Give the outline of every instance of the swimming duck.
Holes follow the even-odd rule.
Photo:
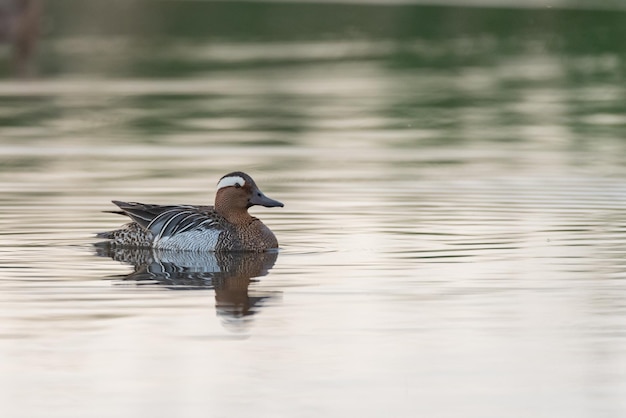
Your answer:
[[[100,238],[110,239],[114,246],[142,247],[180,251],[246,251],[261,252],[278,247],[278,242],[272,231],[257,218],[250,215],[247,210],[254,205],[269,207],[284,207],[283,203],[269,198],[262,193],[249,175],[242,172],[232,172],[222,177],[218,182],[214,206],[170,205],[159,205],[130,202],[113,201],[122,211],[113,212],[131,217],[132,221],[121,229],[96,234]]]

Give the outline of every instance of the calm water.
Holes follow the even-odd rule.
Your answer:
[[[123,19],[142,9],[133,1],[122,14],[104,13],[92,26],[84,17],[100,11],[96,3],[61,2],[47,9],[46,27],[34,65],[38,75],[28,80],[0,79],[0,414],[4,417],[241,417],[393,416],[398,417],[623,417],[626,413],[626,111],[624,15],[616,12],[532,11],[414,7],[349,7],[157,2],[138,29]],[[109,251],[96,245],[95,233],[121,225],[110,199],[158,203],[211,204],[218,177],[233,170],[247,170],[268,195],[285,203],[285,208],[251,210],[273,229],[282,245],[280,253],[245,257]],[[70,12],[83,17],[70,25]],[[214,26],[203,26],[201,11]]]

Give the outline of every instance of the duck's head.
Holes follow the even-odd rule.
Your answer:
[[[252,178],[244,172],[232,172],[222,177],[218,183],[215,201],[215,207],[218,212],[224,216],[231,211],[245,211],[252,206],[257,205],[268,207],[284,207],[283,203],[265,196],[257,186]]]

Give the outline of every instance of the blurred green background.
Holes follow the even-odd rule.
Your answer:
[[[158,142],[166,135],[166,142],[293,144],[305,142],[304,134],[331,129],[336,135],[348,128],[363,128],[362,141],[384,141],[401,145],[428,144],[467,140],[536,140],[539,136],[519,127],[548,126],[566,141],[585,142],[590,137],[623,140],[620,130],[625,127],[626,13],[622,2],[564,1],[556,3],[530,2],[524,8],[514,7],[515,2],[493,2],[470,6],[425,4],[174,1],[139,0],[101,1],[58,0],[41,3],[25,0],[29,4],[42,6],[33,32],[34,46],[16,79],[9,44],[3,50],[0,89],[0,133],[5,141],[49,139],[83,141]],[[205,135],[195,139],[185,133]]]
[[[195,59],[177,60],[167,54],[168,48],[178,44],[206,46],[206,42],[261,43],[296,42],[388,41],[393,45],[383,52],[375,49],[347,50],[342,54],[318,57],[331,61],[368,59],[381,60],[391,66],[452,68],[470,65],[488,65],[501,56],[521,54],[529,51],[563,55],[562,57],[606,54],[621,63],[592,75],[623,78],[626,73],[622,64],[626,51],[626,9],[596,8],[611,3],[570,1],[563,5],[586,5],[588,8],[507,8],[507,1],[496,7],[463,7],[464,2],[451,6],[376,3],[368,4],[349,4],[282,2],[235,2],[134,0],[100,1],[58,0],[46,3],[42,25],[43,39],[37,59],[42,76],[83,73],[110,76],[156,77],[191,75],[213,70],[277,64],[304,64],[317,58],[313,56],[303,62],[302,57],[264,55],[260,47],[255,58],[245,63],[229,60],[213,60],[199,53]],[[572,68],[572,76],[592,76],[581,71]]]

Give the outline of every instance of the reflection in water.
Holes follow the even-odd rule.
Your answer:
[[[97,255],[133,265],[135,270],[130,274],[118,277],[125,281],[135,281],[139,284],[157,284],[172,289],[214,289],[217,312],[226,323],[255,314],[260,303],[272,296],[265,294],[250,297],[248,288],[254,278],[266,275],[276,262],[278,252],[265,252],[261,253],[239,252],[220,253],[208,252],[201,253],[164,251],[144,248],[114,248],[107,243],[96,244]]]
[[[17,75],[22,76],[27,75],[32,71],[31,64],[32,59],[39,34],[40,18],[42,6],[40,0],[0,0],[0,40],[11,44],[12,48],[11,69]]]

